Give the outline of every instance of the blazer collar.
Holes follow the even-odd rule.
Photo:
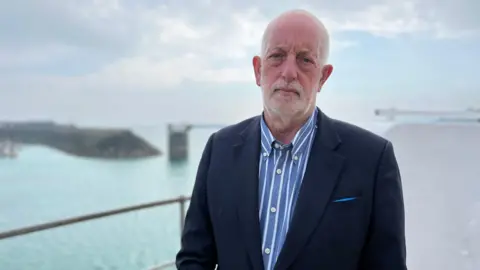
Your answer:
[[[334,126],[334,121],[325,114],[316,106],[316,114],[317,112],[316,121],[317,133],[315,139],[317,141],[324,146],[329,149],[334,150],[341,142],[341,138],[337,133]],[[241,140],[234,145],[240,145],[247,141],[250,141],[251,139],[256,140],[260,143],[261,133],[261,127],[260,129],[262,114],[253,118],[250,124],[244,129],[239,133]]]

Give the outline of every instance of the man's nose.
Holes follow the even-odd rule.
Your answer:
[[[286,58],[286,59],[283,64],[282,76],[284,80],[288,83],[296,80],[297,78],[297,74],[298,70],[296,58],[295,56],[290,54]]]

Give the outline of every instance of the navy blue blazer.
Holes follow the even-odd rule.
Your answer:
[[[401,177],[391,142],[370,132],[350,124],[332,119],[319,111],[318,128],[287,237],[275,266],[275,270],[403,270],[407,269],[404,218],[404,207]],[[223,270],[263,270],[258,202],[258,172],[260,148],[260,115],[220,130],[210,136],[200,161],[191,199],[182,234],[181,248],[176,257],[176,267],[181,270],[214,269],[216,265]]]

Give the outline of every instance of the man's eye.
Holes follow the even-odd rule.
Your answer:
[[[272,58],[278,58],[282,57],[282,54],[278,53],[274,53],[276,54],[273,54],[269,57]]]
[[[304,57],[303,56],[302,61],[304,61],[306,63],[313,63],[313,62],[310,58]]]

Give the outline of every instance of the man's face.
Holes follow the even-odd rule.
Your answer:
[[[269,112],[288,117],[293,117],[311,113],[315,107],[316,97],[322,86],[332,72],[332,67],[328,65],[323,66],[319,58],[319,51],[322,39],[317,25],[308,17],[298,17],[280,18],[273,26],[269,32],[266,51],[263,60],[256,56],[253,61],[257,84],[262,88],[264,104]]]

